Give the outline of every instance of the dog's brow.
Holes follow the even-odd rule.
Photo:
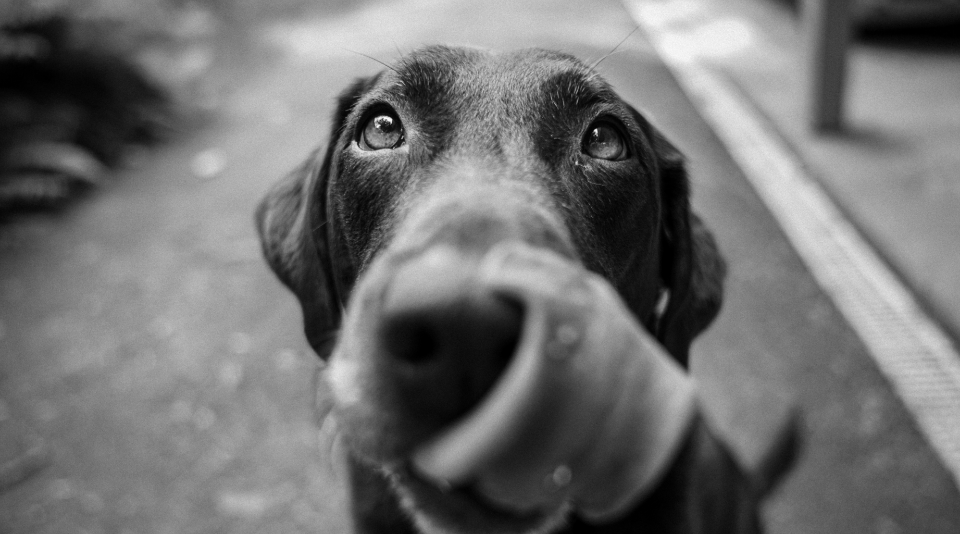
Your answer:
[[[604,84],[597,84],[593,75],[583,73],[579,71],[564,71],[548,76],[541,85],[542,90],[549,95],[552,102],[562,109],[584,109],[599,103],[616,100],[614,93]]]
[[[411,99],[432,100],[443,94],[454,79],[453,69],[446,62],[431,58],[423,58],[410,61],[403,61],[397,72],[397,86],[404,96]]]

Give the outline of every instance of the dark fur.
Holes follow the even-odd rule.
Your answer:
[[[691,340],[716,317],[720,307],[725,268],[711,234],[690,210],[688,184],[682,154],[633,107],[620,103],[634,118],[637,129],[636,150],[650,159],[640,162],[635,176],[616,176],[621,183],[631,179],[657,180],[660,198],[640,199],[659,212],[657,244],[650,252],[659,254],[659,266],[652,264],[652,254],[628,264],[622,259],[616,266],[605,260],[615,246],[627,251],[637,248],[633,236],[624,234],[623,218],[631,215],[610,208],[620,196],[632,193],[614,182],[607,191],[593,187],[558,192],[558,204],[576,218],[607,219],[600,227],[586,228],[576,224],[571,230],[587,266],[613,279],[639,320],[651,329],[678,361],[686,364]],[[383,244],[388,229],[382,215],[396,191],[407,177],[400,171],[393,185],[370,184],[372,189],[353,194],[353,198],[330,198],[329,175],[335,151],[354,140],[346,118],[363,95],[375,84],[380,75],[356,81],[339,97],[329,144],[321,161],[318,151],[274,188],[258,208],[257,219],[266,257],[278,276],[298,297],[303,307],[306,335],[321,357],[328,356],[348,291],[359,272]],[[476,54],[437,47],[421,51],[416,59],[406,60],[413,80],[403,96],[413,102],[424,123],[421,129],[430,132],[425,150],[431,158],[447,150],[448,123],[469,120],[470,116],[452,120],[448,116],[461,113],[454,104],[468,92],[470,83],[452,80],[448,86],[436,73]],[[557,149],[551,142],[551,130],[563,126],[564,106],[585,106],[594,95],[576,83],[584,74],[554,76],[543,81],[542,101],[532,105],[530,123],[541,124],[536,155],[550,163],[561,163]],[[657,326],[653,322],[651,303],[642,300],[629,273],[659,278],[670,292],[669,306]],[[533,53],[558,61],[576,61],[568,57],[537,50]],[[481,108],[472,119],[482,123],[487,110]],[[619,102],[619,98],[604,85],[605,97]],[[596,243],[607,241],[607,250],[597,250]],[[329,211],[336,206],[343,212],[339,217]]]
[[[725,267],[710,233],[690,209],[687,177],[681,153],[636,110],[622,101],[609,86],[572,57],[537,49],[497,55],[466,49],[431,47],[407,56],[391,70],[353,83],[339,98],[327,149],[318,152],[271,190],[258,209],[257,221],[268,263],[301,302],[307,339],[322,359],[330,357],[346,305],[358,278],[399,251],[422,250],[442,241],[466,252],[488,249],[506,231],[485,223],[484,209],[507,221],[521,221],[513,236],[556,251],[603,275],[614,285],[639,322],[652,332],[679,362],[686,366],[690,341],[710,323],[719,311]],[[755,493],[723,448],[700,423],[661,488],[618,525],[591,526],[573,518],[566,532],[756,532]],[[413,527],[398,510],[396,499],[382,476],[361,461],[352,462],[355,519],[362,532],[413,532]],[[354,153],[358,130],[367,111],[385,103],[396,109],[410,135],[406,154],[373,158]],[[621,122],[633,152],[629,161],[602,164],[586,160],[579,151],[584,128],[600,114]],[[456,196],[475,184],[478,192],[506,189],[522,208],[491,206],[478,209]],[[456,199],[442,212],[455,214],[414,224],[421,202],[443,202],[447,196]],[[669,292],[666,310],[655,309],[662,292]],[[426,238],[413,234],[428,229]]]

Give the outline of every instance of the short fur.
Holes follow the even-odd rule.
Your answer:
[[[635,316],[683,366],[687,364],[690,342],[714,319],[720,307],[725,266],[711,234],[690,208],[688,180],[682,155],[663,135],[595,73],[571,56],[544,50],[524,50],[505,54],[441,46],[424,48],[403,58],[391,69],[353,83],[339,97],[326,150],[319,150],[269,192],[256,213],[267,262],[301,302],[307,339],[322,359],[331,357],[342,318],[359,278],[380,276],[377,269],[399,255],[419,253],[439,244],[457,247],[468,257],[504,239],[518,239],[552,249],[609,279]],[[563,532],[658,532],[681,533],[755,532],[755,500],[747,482],[720,444],[700,426],[660,490],[617,525],[594,526],[573,517]],[[417,510],[400,512],[396,474],[384,475],[367,461],[369,456],[394,452],[365,452],[357,444],[351,461],[355,523],[360,532],[413,532]],[[358,133],[369,114],[385,107],[395,110],[407,132],[405,152],[371,154],[358,151]],[[583,155],[580,141],[587,126],[599,117],[615,121],[630,144],[628,160],[598,163]],[[369,411],[389,420],[392,428],[421,424],[416,418],[403,419],[387,401],[392,386],[387,378],[370,402]],[[696,515],[704,499],[735,503],[735,519],[718,519],[719,511]],[[367,426],[368,442],[390,442],[391,435]],[[491,518],[490,531],[511,531]],[[454,530],[455,517],[443,524]],[[654,524],[663,530],[645,530]]]

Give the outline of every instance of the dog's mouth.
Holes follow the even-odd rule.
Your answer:
[[[531,309],[520,296],[496,288],[501,266],[520,251],[553,262],[569,262],[552,252],[514,243],[493,248],[479,261],[466,261],[454,251],[437,249],[399,267],[393,266],[378,285],[362,286],[354,309],[349,310],[345,335],[331,362],[330,380],[346,439],[355,456],[384,470],[404,506],[426,532],[487,532],[508,534],[545,532],[562,522],[569,506],[563,489],[550,494],[501,491],[516,476],[524,477],[525,469],[504,471],[498,460],[518,461],[540,474],[542,459],[532,458],[543,445],[534,420],[542,410],[543,372],[538,372],[549,329],[542,305]],[[557,283],[572,290],[576,284],[555,280],[551,269],[521,269],[522,277],[548,277],[547,284]],[[491,474],[485,467],[496,464],[500,467]],[[571,267],[576,281],[581,271]],[[527,473],[538,480],[544,475]]]
[[[561,504],[552,509],[539,508],[527,510],[502,506],[485,497],[472,481],[454,486],[429,480],[407,462],[396,468],[389,470],[388,475],[402,502],[422,529],[428,532],[439,531],[445,532],[524,533],[548,531],[551,526],[561,522],[566,515],[565,505]]]

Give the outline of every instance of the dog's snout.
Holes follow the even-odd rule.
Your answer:
[[[493,293],[477,281],[476,262],[467,261],[452,251],[443,250],[429,253],[424,257],[404,264],[394,275],[387,288],[381,310],[382,320],[379,335],[382,357],[392,359],[391,366],[398,370],[394,378],[404,382],[403,389],[411,393],[421,407],[430,411],[449,412],[453,417],[475,405],[491,387],[508,363],[516,347],[521,331],[522,313],[519,306]]]

